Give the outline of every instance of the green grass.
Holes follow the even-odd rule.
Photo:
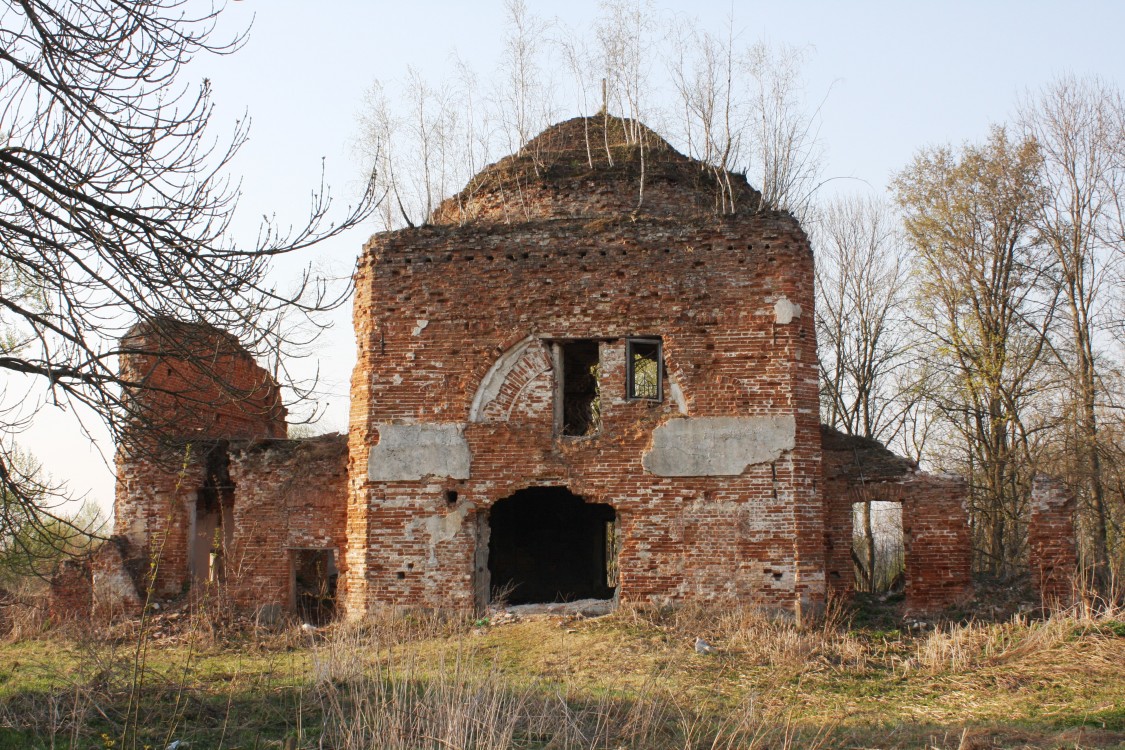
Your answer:
[[[1125,747],[1125,640],[1119,619],[1082,620],[1062,617],[1040,622],[953,625],[925,635],[910,635],[880,623],[870,627],[841,619],[803,629],[750,612],[691,610],[653,612],[627,611],[591,620],[546,618],[482,627],[467,617],[463,622],[400,618],[332,628],[312,636],[295,629],[269,634],[246,632],[216,636],[206,629],[186,627],[175,638],[148,641],[143,669],[137,668],[137,641],[57,634],[0,646],[0,748],[163,748],[171,738],[186,740],[192,748],[316,748],[394,747],[643,748],[827,747],[979,748]],[[715,656],[698,657],[691,645],[701,634],[721,648]]]

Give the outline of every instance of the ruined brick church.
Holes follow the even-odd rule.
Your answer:
[[[830,593],[853,590],[852,503],[873,498],[902,504],[906,553],[905,596],[909,610],[934,610],[965,599],[970,588],[970,539],[961,481],[927,475],[873,441],[844,436],[819,425],[812,250],[795,218],[759,208],[760,196],[741,175],[720,173],[677,152],[655,134],[629,122],[599,116],[560,123],[483,172],[439,207],[426,226],[375,235],[364,247],[355,274],[354,326],[357,344],[348,434],[288,440],[277,384],[228,335],[204,326],[157,320],[132,330],[121,367],[155,389],[138,394],[150,419],[172,438],[149,450],[119,450],[114,542],[90,563],[90,602],[121,601],[121,569],[153,559],[157,594],[167,595],[219,585],[244,607],[361,616],[385,605],[482,611],[491,605],[597,599],[644,604],[716,601],[790,610],[821,606]]]

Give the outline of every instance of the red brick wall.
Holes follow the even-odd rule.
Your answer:
[[[555,221],[508,226],[430,227],[377,236],[367,245],[356,274],[355,325],[359,348],[351,401],[348,604],[353,615],[380,604],[469,607],[473,604],[477,519],[496,501],[530,485],[562,485],[590,501],[614,505],[622,531],[620,595],[623,601],[654,602],[717,598],[790,608],[798,595],[815,604],[823,599],[823,531],[811,251],[797,223],[787,215],[765,213],[745,216],[668,220],[635,218]],[[641,468],[656,426],[681,414],[670,395],[660,405],[624,401],[624,336],[660,335],[670,381],[682,389],[687,416],[794,416],[797,447],[774,462],[750,466],[740,477],[656,477]],[[528,335],[534,339],[593,338],[601,340],[602,429],[595,438],[556,438],[550,404],[550,373],[509,388],[479,423],[468,420],[475,391],[498,358]],[[375,482],[367,480],[368,451],[379,442],[378,424],[461,423],[473,457],[470,479]],[[782,296],[804,312],[788,324],[777,323],[773,305]],[[446,507],[444,489],[457,490],[458,507]]]
[[[49,583],[48,616],[52,622],[59,623],[75,620],[85,620],[89,618],[92,608],[92,589],[90,564],[87,558],[65,559]]]
[[[961,480],[931,476],[913,471],[884,466],[863,466],[857,463],[856,453],[845,450],[826,450],[823,456],[827,579],[831,590],[848,598],[854,591],[854,577],[851,553],[853,530],[853,504],[869,500],[901,503],[906,566],[905,609],[912,612],[934,612],[965,601],[971,594],[971,541],[967,513],[964,505],[967,489]],[[860,468],[866,468],[869,476],[861,476]]]
[[[130,417],[140,438],[163,437],[188,440],[286,437],[286,411],[281,401],[279,388],[270,375],[258,365],[232,335],[204,325],[162,319],[136,325],[123,339],[120,372],[123,380],[138,385],[131,391],[135,408]]]
[[[162,319],[136,325],[123,340],[120,367],[122,379],[137,386],[129,391],[134,402],[125,442],[118,446],[114,534],[125,537],[141,555],[156,561],[155,592],[164,596],[181,592],[189,583],[188,553],[197,492],[208,477],[207,456],[228,439],[285,437],[287,416],[276,383],[230,335],[208,326]]]
[[[188,585],[188,537],[198,489],[202,486],[207,474],[206,453],[213,446],[200,443],[147,451],[134,457],[119,448],[116,460],[117,476],[114,516],[114,534],[125,537],[141,556],[152,560],[155,565],[154,592],[161,595],[177,594]]]
[[[347,442],[345,436],[334,434],[309,439],[236,445],[231,448],[230,477],[234,486],[233,514],[234,526],[233,545],[226,555],[227,582],[234,601],[246,607],[276,602],[287,608],[291,602],[291,557],[295,549],[332,549],[342,570],[345,564]]]
[[[1028,529],[1028,561],[1033,584],[1044,605],[1049,608],[1070,606],[1074,600],[1074,583],[1078,570],[1073,517],[1075,505],[1074,497],[1061,481],[1045,475],[1037,475],[1034,480]]]

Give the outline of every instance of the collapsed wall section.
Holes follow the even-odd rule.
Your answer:
[[[1077,553],[1074,526],[1075,498],[1061,480],[1041,474],[1034,477],[1028,525],[1028,561],[1033,585],[1044,606],[1048,608],[1065,608],[1075,602],[1075,584],[1078,573]]]

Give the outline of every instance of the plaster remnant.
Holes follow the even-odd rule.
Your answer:
[[[795,418],[791,415],[768,417],[713,417],[672,419],[653,430],[653,446],[643,457],[643,467],[656,476],[739,476],[751,465],[771,462],[795,447]]]
[[[425,319],[417,319],[415,327],[413,328],[412,335],[416,337],[420,335],[425,328],[429,325],[429,320]]]
[[[686,399],[682,389],[678,383],[669,378],[669,393],[672,400],[680,413],[686,416],[688,415],[688,409]]]
[[[470,503],[462,502],[451,513],[426,517],[422,523],[430,538],[428,560],[431,565],[437,565],[436,548],[439,543],[453,540],[461,530],[470,508]],[[411,522],[409,531],[413,531],[414,527],[418,525],[420,521],[416,520]]]
[[[414,481],[429,476],[468,479],[470,474],[471,453],[463,432],[463,425],[455,423],[432,423],[428,424],[377,424],[381,441],[369,451],[368,478],[373,481]]]
[[[775,302],[774,306],[775,320],[777,324],[786,325],[792,322],[795,318],[799,318],[802,313],[802,309],[800,305],[792,302],[783,295]]]

